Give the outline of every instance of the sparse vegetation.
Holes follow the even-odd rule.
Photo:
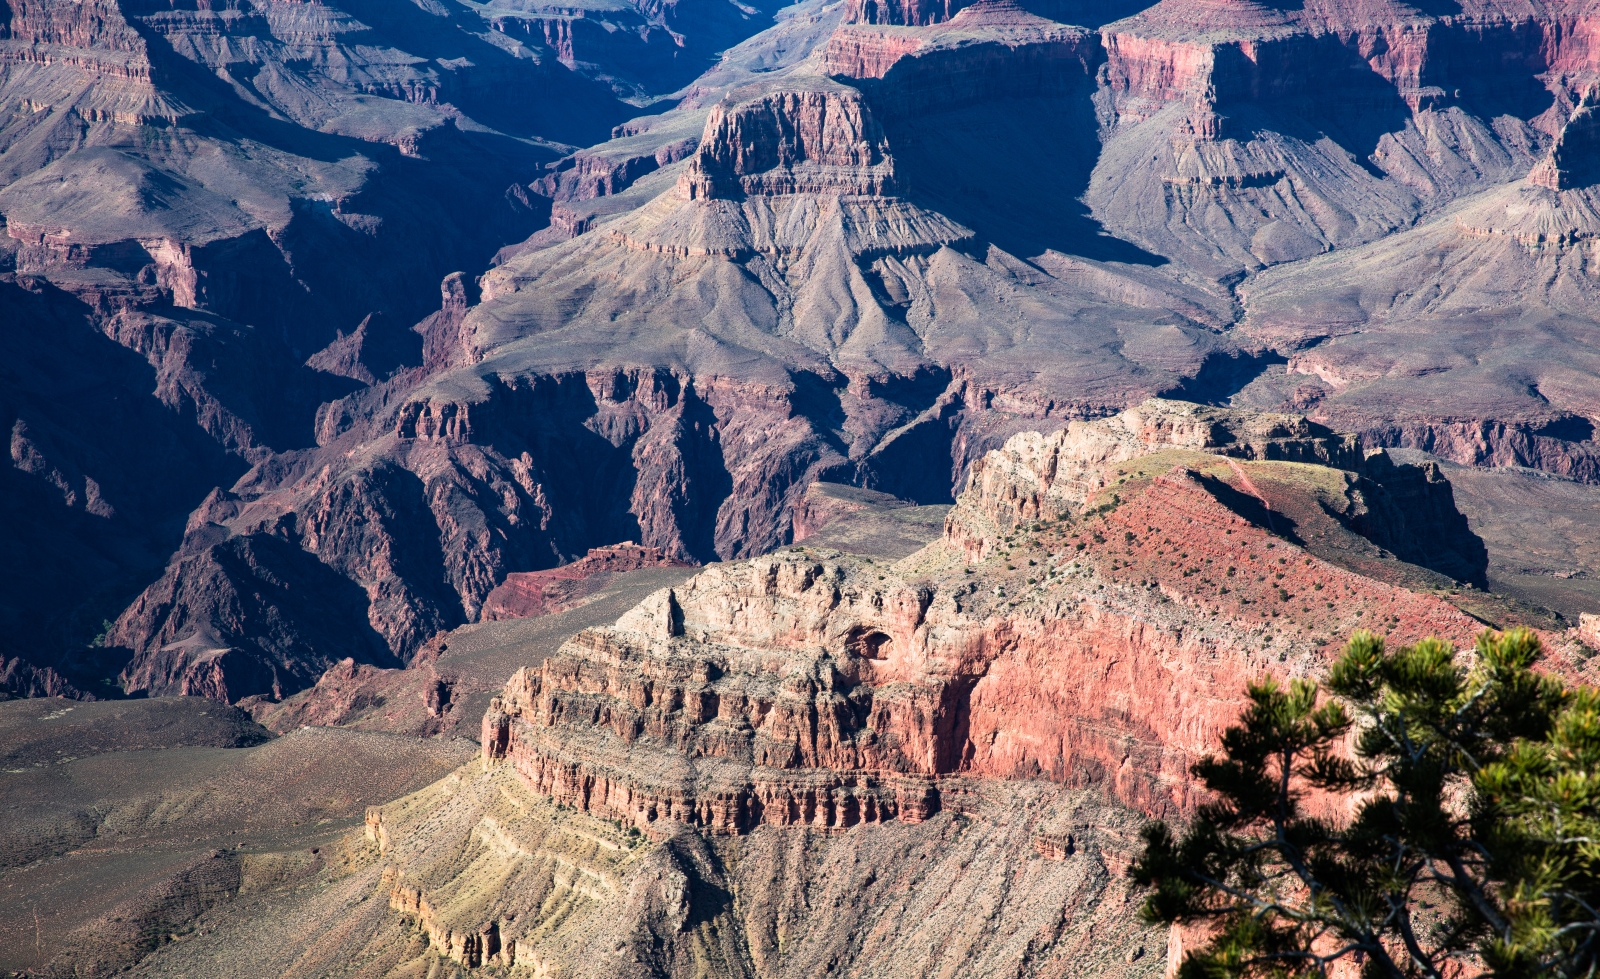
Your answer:
[[[1470,669],[1447,643],[1431,639],[1390,652],[1373,633],[1357,632],[1330,672],[1325,689],[1300,679],[1284,687],[1268,679],[1248,687],[1248,709],[1221,737],[1223,753],[1194,765],[1193,773],[1216,795],[1180,837],[1160,821],[1145,827],[1145,852],[1132,870],[1135,881],[1153,888],[1143,911],[1149,921],[1199,924],[1213,930],[1209,943],[1185,956],[1180,976],[1321,976],[1343,961],[1370,977],[1593,976],[1600,970],[1600,694],[1535,671],[1541,645],[1535,633],[1517,630],[1480,635]]]

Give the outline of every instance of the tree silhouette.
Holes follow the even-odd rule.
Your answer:
[[[1600,695],[1535,670],[1541,642],[1530,630],[1482,633],[1468,658],[1435,638],[1389,652],[1373,633],[1357,632],[1329,673],[1325,692],[1312,682],[1264,680],[1247,688],[1250,706],[1222,736],[1222,753],[1197,763],[1192,771],[1214,795],[1180,836],[1161,821],[1145,827],[1146,849],[1132,871],[1135,882],[1152,888],[1143,911],[1149,921],[1200,924],[1212,932],[1208,945],[1185,956],[1182,979],[1326,975],[1334,965],[1367,977],[1596,976],[1600,960]]]

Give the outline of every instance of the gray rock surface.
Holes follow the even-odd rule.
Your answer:
[[[379,670],[409,662],[433,636],[478,620],[486,596],[510,574],[547,569],[623,539],[696,563],[753,556],[793,540],[808,487],[820,480],[864,486],[919,505],[948,505],[975,460],[1013,434],[1109,415],[1156,395],[1300,413],[1378,445],[1414,447],[1466,465],[1527,465],[1593,483],[1597,470],[1590,148],[1597,64],[1586,34],[1590,6],[1474,0],[1448,16],[1386,1],[1317,0],[1289,9],[1233,0],[1136,5],[799,3],[781,10],[723,3],[543,5],[531,2],[245,3],[222,11],[121,0],[18,0],[0,39],[0,266],[17,298],[18,351],[64,329],[90,355],[34,397],[21,375],[0,392],[14,438],[6,505],[27,519],[15,566],[46,571],[19,582],[4,681],[17,692],[207,692],[219,698],[293,694],[343,658]],[[129,410],[112,425],[66,393],[98,386]]]

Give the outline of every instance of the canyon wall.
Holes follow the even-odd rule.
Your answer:
[[[881,130],[856,93],[820,92],[786,92],[732,108],[713,107],[697,150],[677,186],[679,194],[689,201],[739,194],[833,193],[885,195],[894,193],[893,166]]]
[[[179,487],[152,461],[112,492],[114,467],[49,435],[71,411],[18,403],[10,412],[19,512],[50,513],[56,542],[123,514],[140,546],[75,562],[98,569],[49,581],[114,580],[92,600],[47,600],[57,651],[29,659],[73,684],[229,697],[293,693],[344,659],[380,669],[408,661],[439,633],[483,618],[490,593],[621,540],[688,562],[751,557],[794,541],[807,486],[826,478],[925,503],[949,503],[979,460],[1019,431],[1058,432],[1164,395],[1309,414],[1315,424],[1473,464],[1527,465],[1594,480],[1592,288],[1584,271],[1593,215],[1584,156],[1592,73],[1587,8],[1472,6],[1448,17],[1386,4],[1024,5],[988,0],[936,7],[805,6],[766,25],[766,10],[645,5],[581,12],[512,5],[377,9],[251,3],[226,12],[137,3],[6,8],[0,268],[47,307],[145,363],[117,382],[168,413],[159,430],[206,458]],[[1435,474],[1351,458],[1315,491],[1318,519],[1450,580],[1484,585],[1481,557]],[[713,46],[722,60],[646,115],[639,105]],[[1298,460],[1180,438],[1163,445],[1249,461]],[[128,142],[135,122],[164,134],[150,145]]]
[[[1109,419],[1015,436],[984,458],[948,518],[944,537],[896,562],[802,545],[705,569],[681,584],[656,591],[611,624],[581,630],[553,652],[535,649],[482,715],[479,756],[421,792],[368,808],[364,827],[331,846],[316,885],[247,896],[155,954],[142,968],[253,976],[315,974],[342,962],[380,962],[382,969],[526,970],[549,976],[796,977],[843,970],[1051,977],[1156,976],[1196,940],[1192,931],[1144,925],[1127,873],[1148,816],[1184,817],[1205,800],[1190,772],[1244,705],[1244,685],[1263,676],[1317,679],[1353,628],[1372,628],[1397,644],[1430,635],[1469,645],[1486,615],[1515,612],[1402,561],[1383,569],[1328,544],[1349,513],[1318,510],[1354,480],[1429,500],[1439,527],[1451,524],[1437,472],[1361,453],[1359,440],[1292,417],[1153,400]],[[417,667],[384,677],[347,659],[289,705],[251,704],[278,722],[377,718],[372,696],[416,696],[399,678],[433,678],[437,643]],[[1545,631],[1550,668],[1592,678],[1592,657],[1569,636]],[[812,492],[822,501],[884,506],[872,493],[841,486]],[[584,560],[633,562],[652,556],[637,548]],[[286,912],[303,925],[287,940],[280,925]],[[1379,579],[1415,574],[1413,589]]]
[[[109,622],[177,556],[186,513],[262,458],[313,446],[317,406],[424,361],[412,324],[438,305],[436,283],[450,271],[482,265],[494,249],[535,229],[541,216],[504,188],[554,155],[474,125],[458,130],[451,110],[426,109],[402,96],[417,85],[391,76],[397,99],[372,98],[363,119],[334,123],[326,109],[358,91],[383,92],[381,43],[346,45],[350,36],[414,40],[405,10],[369,26],[331,8],[267,4],[219,13],[144,3],[22,3],[0,10],[0,273],[7,298],[7,348],[17,369],[0,395],[0,421],[13,436],[4,507],[28,533],[17,542],[18,606],[3,645],[92,692],[109,693],[128,647],[106,644]],[[566,105],[584,119],[568,136],[598,139],[617,103],[578,85]],[[527,84],[542,74],[533,61],[491,56],[480,38],[477,56],[488,74],[510,69]],[[217,565],[190,565],[201,577],[176,589],[202,605],[233,601],[211,591]],[[315,617],[288,631],[304,639],[328,623]],[[543,70],[544,82],[558,90],[567,82]],[[157,643],[204,637],[166,634]]]
[[[1281,495],[1292,472],[1339,474],[1331,463],[1366,464],[1395,484],[1394,464],[1363,460],[1354,441],[1303,422],[1153,402],[1109,422],[1077,424],[1056,436],[1018,435],[983,461],[948,519],[945,540],[891,567],[808,555],[803,548],[702,573],[682,587],[664,590],[608,628],[585,631],[537,668],[519,671],[483,719],[484,760],[511,765],[531,789],[558,802],[659,835],[680,822],[718,833],[746,833],[760,826],[808,825],[840,829],[890,820],[915,822],[964,803],[941,788],[945,776],[1035,778],[1099,787],[1127,805],[1160,815],[1189,812],[1199,801],[1187,772],[1237,713],[1246,682],[1265,672],[1315,677],[1351,629],[1367,624],[1400,641],[1432,635],[1469,643],[1479,623],[1441,598],[1389,585],[1317,557],[1282,536],[1293,508]],[[1227,504],[1234,493],[1255,504],[1259,480],[1271,488],[1283,526],[1270,531],[1271,510],[1250,520]],[[1142,459],[1156,469],[1128,480]],[[1112,505],[1089,505],[1114,490]],[[1441,482],[1418,471],[1416,485]]]

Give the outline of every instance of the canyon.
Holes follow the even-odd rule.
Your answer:
[[[1125,870],[1146,817],[1185,819],[1200,801],[1190,775],[1259,675],[1317,678],[1353,629],[1468,644],[1483,627],[1539,629],[1552,670],[1591,683],[1600,573],[1600,299],[1594,288],[1600,224],[1600,11],[1591,0],[800,0],[796,4],[389,0],[3,0],[0,13],[0,407],[11,455],[0,476],[0,745],[20,759],[3,776],[26,810],[7,908],[68,901],[0,967],[48,974],[369,975],[1155,975],[1177,962],[1184,936],[1140,924]],[[22,743],[76,715],[115,733]],[[284,777],[306,785],[257,818],[240,814]],[[82,897],[97,873],[119,882],[101,900]]]
[[[1567,630],[1552,616],[1396,556],[1407,540],[1436,542],[1412,559],[1487,564],[1436,463],[1407,464],[1306,419],[1153,399],[1110,418],[1017,435],[975,463],[966,489],[922,548],[892,556],[869,544],[848,552],[816,543],[853,521],[869,527],[911,507],[849,486],[812,491],[805,541],[763,557],[684,570],[618,615],[513,645],[523,663],[482,708],[476,756],[426,789],[369,808],[304,884],[238,896],[195,913],[182,938],[161,944],[135,974],[317,975],[358,962],[356,974],[751,976],[879,973],[1069,976],[1156,976],[1185,949],[1183,932],[1143,924],[1126,871],[1148,815],[1183,816],[1204,800],[1188,770],[1239,712],[1248,680],[1264,675],[1317,678],[1354,628],[1375,628],[1397,643],[1432,635],[1468,644],[1488,620],[1540,629],[1550,668],[1588,683],[1597,679],[1592,617]],[[499,622],[457,629],[448,645],[479,643]],[[1404,491],[1432,505],[1393,506]],[[396,722],[369,711],[357,726]]]
[[[949,505],[975,462],[1015,433],[1108,416],[1152,396],[1297,412],[1366,440],[1469,466],[1526,467],[1595,485],[1589,147],[1597,72],[1582,4],[1439,8],[1329,2],[1285,9],[1242,0],[1125,5],[804,3],[779,11],[714,4],[558,9],[522,3],[197,5],[36,0],[11,6],[4,38],[0,276],[17,368],[4,393],[12,439],[5,500],[27,533],[11,540],[4,681],[14,694],[293,696],[341,660],[395,670],[448,630],[493,616],[492,591],[622,539],[689,563],[752,557],[796,540],[808,486],[843,482],[921,505]]]

